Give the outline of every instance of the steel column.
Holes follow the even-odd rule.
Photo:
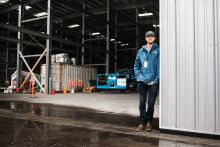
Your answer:
[[[51,69],[51,58],[52,42],[52,33],[51,29],[52,31],[51,15],[51,0],[48,0],[47,16],[47,34],[49,37],[46,41],[46,46],[47,50],[46,57],[46,74],[45,81],[46,93],[48,94],[52,93],[50,91],[50,86],[52,85],[49,85],[49,81],[51,73],[50,71]]]
[[[76,65],[79,65],[79,44],[78,46],[79,40],[77,36],[77,47],[76,60]]]
[[[138,17],[139,11],[138,6],[136,9],[136,53],[138,51],[139,47],[139,15]]]
[[[21,68],[22,68],[21,66],[21,62],[19,53],[22,49],[22,35],[20,31],[18,31],[18,37],[19,43],[17,43],[17,77],[16,81],[17,79],[16,86],[17,88],[20,87],[21,77]],[[21,27],[22,11],[22,5],[19,5],[18,12],[18,27]]]
[[[117,56],[118,48],[117,44],[118,38],[118,15],[116,11],[115,13],[115,40],[114,44],[115,50],[115,73],[117,70]]]
[[[63,40],[62,42],[63,34],[63,21],[60,22],[61,27],[60,25],[61,32],[61,36],[59,37],[61,37],[60,44],[60,48],[63,49]]]
[[[9,43],[7,41],[6,45],[7,43],[6,48],[6,62],[8,63],[9,59],[8,61],[8,53],[9,47]],[[5,80],[8,80],[8,65],[7,63],[6,66],[6,70],[5,77],[6,75]],[[8,34],[9,36],[9,31]]]
[[[85,46],[85,18],[86,4],[86,0],[83,0],[83,7],[82,22],[82,54],[81,59],[81,63],[83,66],[85,61],[84,60]]]
[[[110,19],[109,20],[110,16],[109,13],[110,15],[109,8],[109,0],[107,0],[107,27],[106,42],[106,73],[109,73],[109,21]]]
[[[8,55],[9,47],[9,42],[7,42],[6,45],[6,61],[8,64],[9,58],[8,60],[9,53]],[[8,65],[7,63],[6,66],[6,70],[5,77],[6,75],[5,80],[8,80]],[[10,23],[10,13],[8,13],[8,23]],[[7,31],[7,37],[9,37],[9,28]]]

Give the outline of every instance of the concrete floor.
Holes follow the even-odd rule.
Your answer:
[[[135,116],[139,116],[139,100],[138,95],[137,93],[123,92],[111,91],[113,92],[86,93],[81,93],[69,94],[63,95],[65,94],[48,95],[40,94],[36,94],[36,98],[32,99],[30,98],[31,94],[0,94],[0,100],[11,100],[22,101],[38,103],[44,103],[60,105],[69,106],[73,106],[89,108],[107,112],[120,113],[128,114],[131,115]],[[157,98],[155,106],[155,111],[154,116],[155,118],[159,118],[159,98]]]
[[[122,147],[126,146],[131,147],[168,147],[172,146],[185,147],[220,147],[220,140],[187,136],[183,135],[176,135],[160,133],[160,130],[154,128],[152,132],[142,132],[138,133],[134,131],[138,121],[138,93],[104,92],[100,93],[79,93],[62,95],[64,94],[49,95],[37,94],[35,98],[31,98],[29,94],[0,94],[0,146],[48,146],[59,147],[68,146],[87,147]],[[157,99],[156,108],[155,119],[158,123],[158,101]]]

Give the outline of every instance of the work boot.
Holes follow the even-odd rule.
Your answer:
[[[138,127],[134,130],[137,132],[141,132],[145,130],[146,129],[146,125],[142,124],[138,125]]]
[[[148,122],[146,126],[146,130],[149,132],[152,131],[152,126],[150,122]]]

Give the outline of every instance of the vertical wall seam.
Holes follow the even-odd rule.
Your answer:
[[[197,67],[196,60],[196,55],[195,57],[196,53],[195,54],[196,50],[196,39],[195,34],[196,36],[195,26],[196,22],[195,24],[195,17],[196,19],[195,14],[196,9],[195,6],[195,0],[193,2],[193,10],[194,8],[193,13],[193,29],[194,33],[193,38],[194,43],[193,46],[193,55],[194,53],[193,58],[194,62],[193,65],[194,63],[193,74],[194,80],[193,85],[194,91],[193,89],[194,93],[194,106],[195,104],[194,109],[194,130],[196,130],[196,123],[197,123],[196,119],[197,121],[196,117],[197,117],[196,113],[197,105],[196,106],[197,99],[197,95],[196,90],[197,92],[196,87],[197,89],[196,78],[196,71]]]
[[[217,93],[217,97],[216,98],[218,102],[218,110],[217,108],[218,116],[217,114],[218,118],[218,124],[217,122],[218,126],[217,126],[218,128],[218,132],[220,132],[220,124],[219,119],[220,121],[219,117],[220,119],[220,103],[219,105],[220,99],[219,100],[220,96],[220,91],[219,93],[220,85],[220,70],[219,66],[218,66],[220,62],[219,58],[220,58],[219,54],[219,50],[217,49],[220,47],[219,43],[220,45],[220,26],[219,28],[220,24],[220,22],[219,17],[220,19],[219,15],[220,16],[219,12],[220,14],[219,8],[220,10],[220,6],[219,1],[216,0],[217,5],[215,5],[219,7],[217,9],[216,7],[217,14],[216,12],[217,16],[217,21],[216,19],[217,23],[217,29],[216,27],[217,31],[216,30],[217,34],[217,47],[216,45],[217,55],[218,55],[217,58],[217,76],[218,74],[217,78],[218,82],[217,83],[217,91],[216,89]]]
[[[177,91],[178,91],[177,88],[178,90],[177,85],[177,72],[178,74],[177,69],[177,51],[178,53],[177,48],[177,13],[176,8],[177,10],[177,5],[176,0],[175,1],[175,5],[174,3],[175,6],[175,10],[174,8],[175,14],[174,13],[175,17],[174,15],[175,19],[175,39],[176,37],[175,44],[175,62],[176,60],[175,69],[175,88],[176,86],[175,92],[176,106],[175,105],[176,114],[175,112],[176,117],[175,115],[176,120],[175,118],[176,123],[175,121],[175,126],[177,129],[177,121],[178,123],[177,118],[178,118],[177,115],[177,102],[178,104],[177,98],[178,100],[177,94],[178,96]]]
[[[195,48],[195,52],[196,68],[196,73],[195,71],[196,79],[196,103],[197,101],[196,106],[196,120],[198,120],[199,120],[199,111],[198,112],[199,107],[198,105],[199,103],[199,99],[198,95],[199,95],[198,93],[199,89],[198,91],[199,86],[198,86],[199,84],[198,83],[199,79],[198,81],[199,76],[197,75],[199,75],[198,68],[198,55],[197,57],[198,51],[198,35],[199,37],[198,32],[198,6],[196,5],[198,2],[198,0],[194,0],[196,1],[195,6],[195,15],[196,21],[194,25],[195,27],[195,38],[197,38],[196,41]],[[199,121],[198,122],[196,121],[196,131],[199,127]]]
[[[206,43],[207,39],[207,27],[206,29],[207,23],[207,0],[205,0],[204,10],[204,58],[205,66],[204,64],[205,70],[205,80],[204,78],[205,82],[205,109],[204,107],[205,111],[205,130],[207,130],[207,50],[205,48],[207,48],[207,41]]]
[[[219,110],[218,110],[220,106],[219,105],[219,99],[218,101],[219,95],[219,90],[218,92],[219,84],[219,79],[218,74],[219,76],[218,71],[219,71],[218,62],[218,37],[219,33],[218,28],[219,30],[218,25],[218,19],[219,15],[218,10],[218,1],[214,0],[213,6],[214,8],[214,22],[215,20],[214,27],[215,31],[214,35],[215,39],[214,38],[215,44],[214,42],[215,51],[214,49],[215,53],[215,79],[216,77],[215,84],[215,112],[215,131],[218,132],[219,130],[219,121],[218,123],[219,117]]]
[[[214,75],[215,81],[214,79],[215,84],[214,82],[215,87],[214,89],[215,101],[214,111],[215,110],[214,118],[215,116],[214,120],[215,118],[214,124],[215,128],[214,129],[216,133],[216,127],[217,129],[216,124],[216,117],[217,117],[216,113],[217,115],[216,110],[216,103],[217,105],[216,100],[216,83],[217,85],[216,78],[217,80],[216,73],[217,68],[216,63],[216,45],[215,47],[216,41],[216,34],[214,30],[213,34],[214,40],[213,39],[214,43],[214,59],[213,57],[214,61],[214,68],[215,66],[214,71]],[[214,21],[213,26],[213,30],[217,29],[216,28],[215,25],[216,27],[216,15],[215,11],[216,13],[215,0],[213,0],[213,7],[212,5],[213,9],[213,23]]]

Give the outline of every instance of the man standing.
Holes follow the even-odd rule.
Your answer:
[[[152,129],[151,123],[152,123],[154,111],[154,106],[156,98],[158,93],[159,87],[159,49],[158,45],[154,43],[154,42],[156,38],[155,33],[152,31],[148,31],[145,35],[145,39],[147,43],[147,44],[140,48],[137,54],[134,65],[134,69],[135,75],[139,85],[139,101],[140,121],[138,126],[135,130],[139,132],[144,130],[151,131]],[[146,110],[146,100],[148,105],[147,112]]]

